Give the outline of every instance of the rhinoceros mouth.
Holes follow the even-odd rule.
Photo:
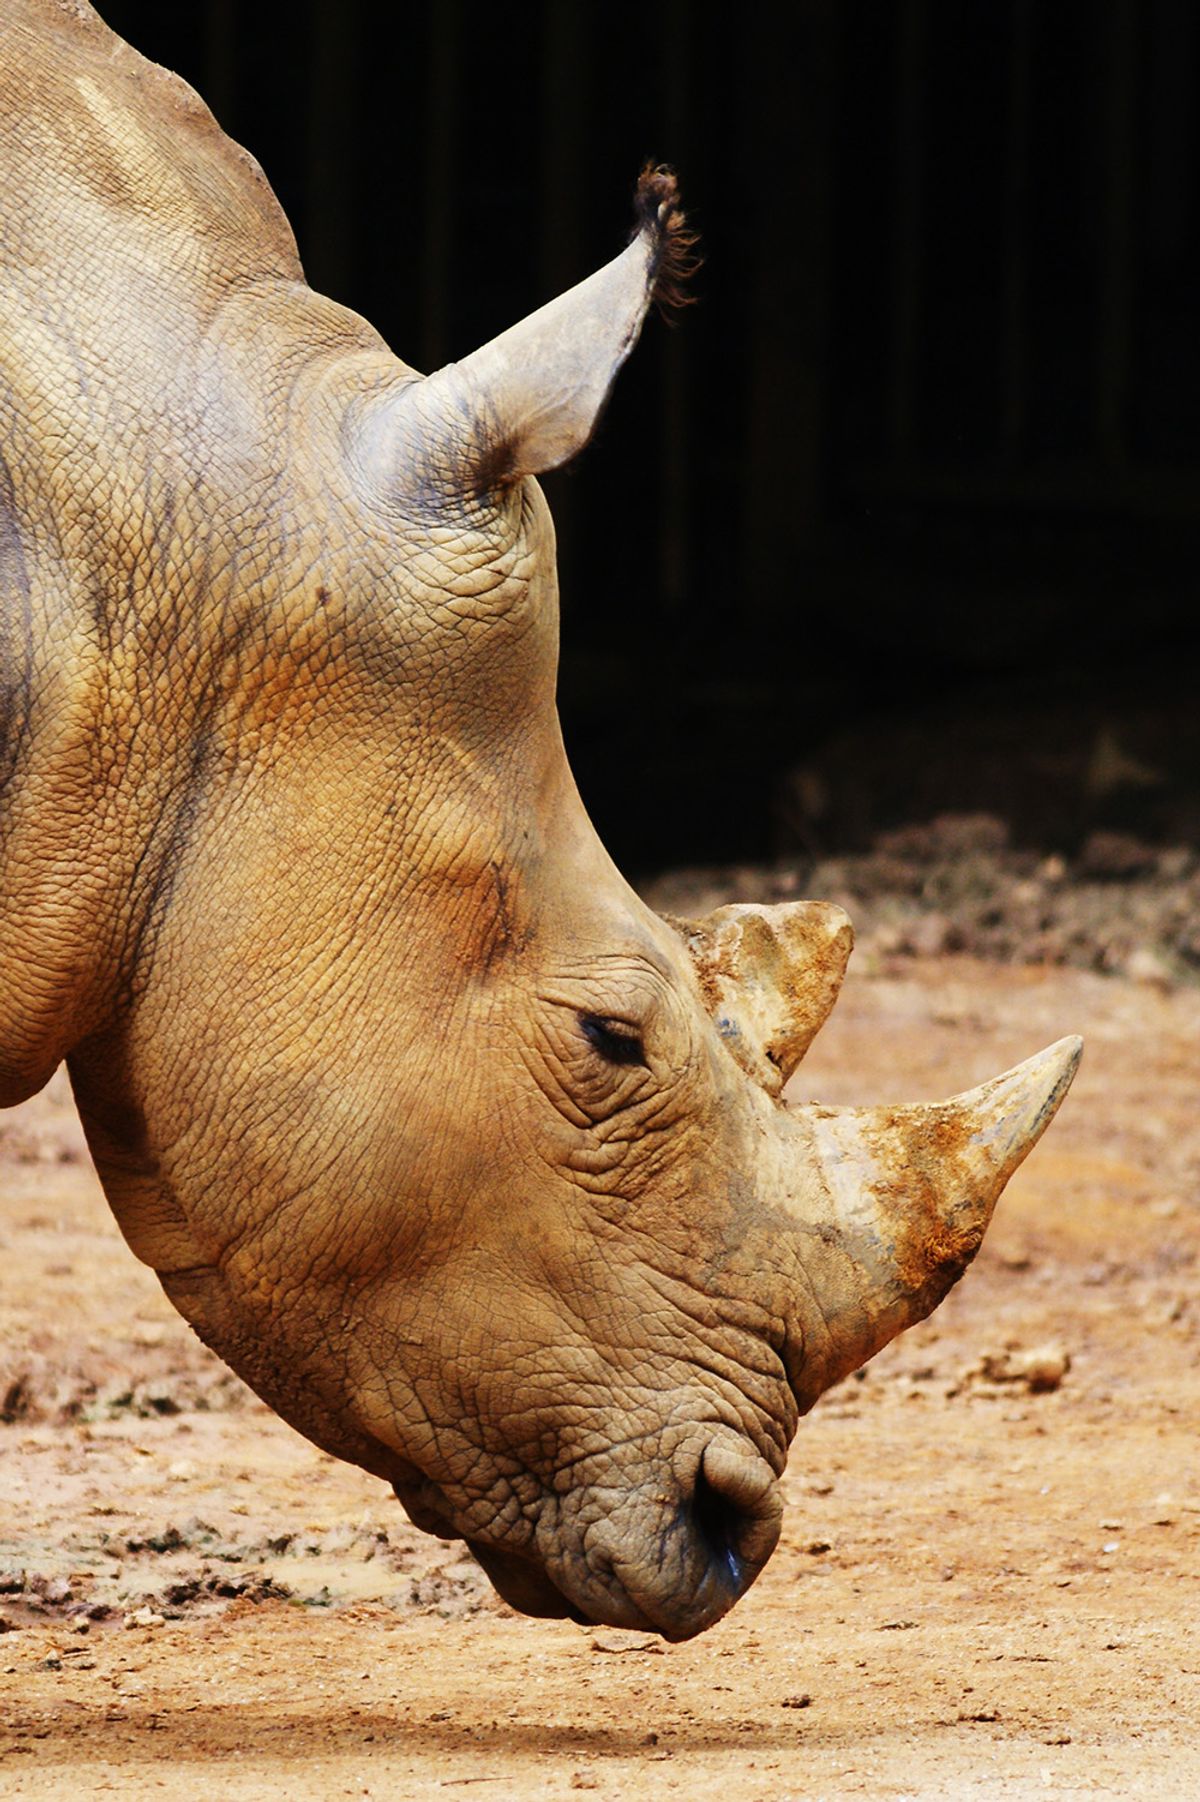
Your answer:
[[[449,1509],[436,1486],[424,1478],[414,1482],[393,1482],[393,1491],[415,1527],[437,1538],[464,1542],[502,1600],[517,1611],[538,1618],[570,1619],[581,1625],[590,1624],[588,1616],[572,1603],[538,1564],[511,1551],[503,1551],[463,1534],[451,1521]]]
[[[590,1572],[585,1582],[586,1607],[571,1600],[542,1566],[522,1556],[469,1539],[464,1541],[503,1601],[520,1612],[537,1618],[568,1619],[581,1626],[606,1626],[658,1634],[670,1641],[689,1639],[726,1613],[752,1580],[752,1575],[730,1549],[710,1562],[697,1583],[682,1593],[650,1595],[644,1572],[635,1560],[605,1554],[597,1561],[602,1568]]]
[[[503,1552],[467,1537],[465,1543],[503,1601],[525,1615],[538,1618],[569,1619],[579,1625],[593,1624],[588,1616],[569,1600],[542,1568],[515,1554]]]
[[[588,1528],[586,1550],[567,1536],[537,1547],[498,1546],[455,1526],[445,1495],[428,1478],[394,1483],[395,1492],[415,1526],[444,1539],[463,1540],[503,1601],[528,1616],[657,1633],[672,1641],[688,1639],[727,1613],[766,1564],[778,1537],[782,1509],[777,1479],[766,1462],[718,1433],[702,1450],[673,1504],[664,1514],[665,1494],[656,1494],[653,1514],[643,1513],[644,1496],[631,1492],[629,1504]]]

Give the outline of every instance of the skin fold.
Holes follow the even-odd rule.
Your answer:
[[[424,379],[394,357],[365,322],[305,286],[290,231],[261,175],[183,84],[118,42],[81,0],[10,0],[0,20],[0,193],[0,1103],[32,1095],[65,1056],[98,1172],[125,1237],[201,1336],[301,1433],[390,1482],[417,1525],[465,1541],[514,1606],[686,1637],[721,1617],[766,1563],[779,1529],[778,1481],[799,1416],[833,1383],[933,1306],[973,1256],[1002,1185],[1051,1117],[1079,1057],[1070,1040],[966,1098],[904,1110],[788,1110],[781,1089],[835,999],[851,944],[845,916],[822,903],[724,910],[699,923],[660,920],[628,888],[593,833],[566,764],[555,709],[558,619],[553,527],[535,477],[583,447],[656,288],[677,275],[687,243],[672,176],[643,174],[635,239],[610,265],[464,361]]]

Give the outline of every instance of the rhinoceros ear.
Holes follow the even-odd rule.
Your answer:
[[[415,490],[428,499],[486,493],[563,464],[579,452],[591,436],[618,371],[635,344],[650,301],[678,305],[680,284],[691,269],[694,238],[687,230],[672,171],[648,165],[640,177],[636,193],[637,228],[626,250],[604,267],[458,363],[448,365],[426,378],[407,381],[374,415],[357,450],[375,480],[395,493]]]
[[[840,907],[825,902],[805,901],[769,906],[729,904],[698,921],[669,920],[691,953],[702,989],[720,1033],[736,1061],[770,1093],[778,1095],[831,1010],[841,986],[853,942],[852,922]]]

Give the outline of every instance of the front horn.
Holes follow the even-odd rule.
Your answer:
[[[776,1118],[783,1206],[802,1234],[801,1260],[806,1281],[820,1301],[819,1324],[804,1346],[797,1399],[805,1410],[831,1385],[860,1366],[900,1332],[930,1314],[974,1257],[1005,1184],[1050,1123],[1076,1072],[1083,1040],[1069,1036],[988,1083],[941,1103],[858,1109],[806,1105],[780,1110]]]

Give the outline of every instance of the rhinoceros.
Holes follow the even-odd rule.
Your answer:
[[[720,1618],[762,1570],[777,1540],[787,1446],[816,1398],[935,1306],[975,1253],[1001,1188],[1055,1112],[1080,1054],[1071,1038],[953,1101],[876,1110],[789,1105],[783,1090],[838,992],[852,938],[835,905],[728,906],[697,922],[657,918],[609,862],[572,783],[556,718],[557,600],[553,528],[536,478],[583,448],[655,293],[677,276],[688,237],[673,175],[648,168],[637,187],[635,236],[614,260],[473,354],[425,378],[399,360],[365,321],[306,286],[291,233],[259,170],[183,83],[122,44],[81,0],[7,0],[0,16],[4,338],[0,342],[0,1102],[28,1098],[65,1058],[96,1166],[124,1236],[198,1334],[301,1434],[389,1483],[417,1526],[466,1543],[504,1599],[525,1612],[689,1637]]]

